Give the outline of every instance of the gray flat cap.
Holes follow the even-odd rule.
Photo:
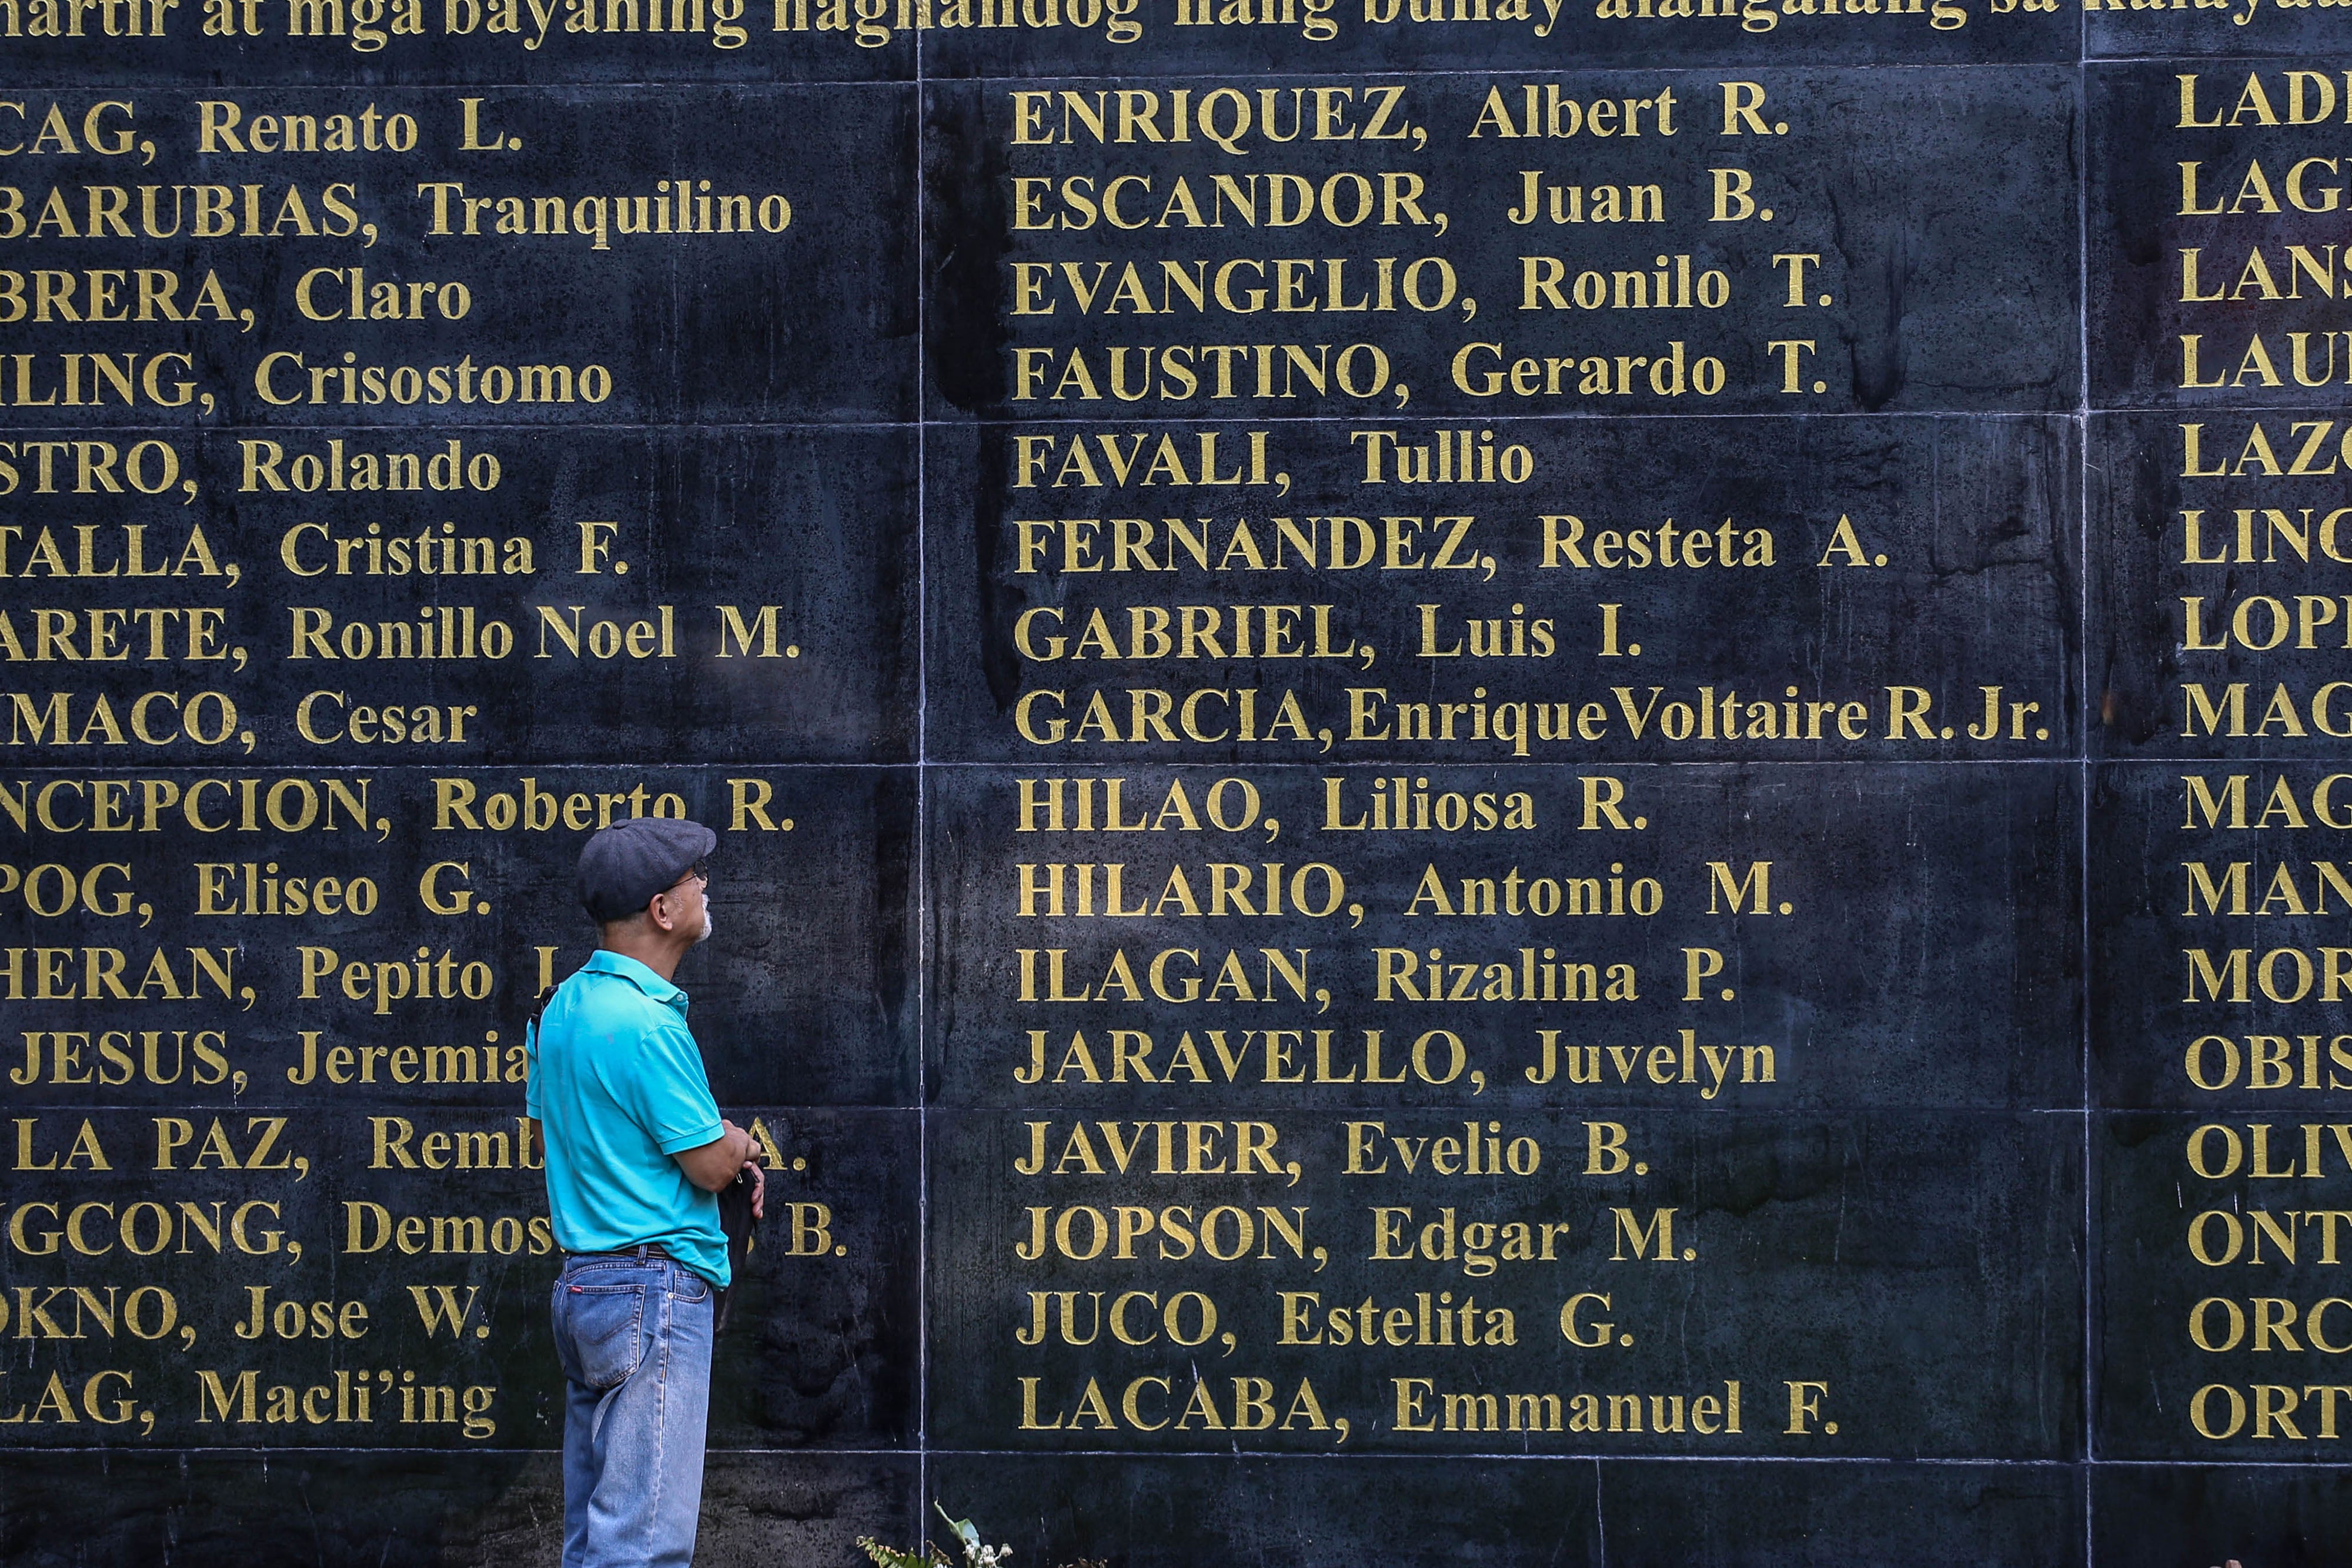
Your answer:
[[[715,832],[699,823],[683,819],[643,817],[625,821],[593,833],[582,850],[578,864],[578,892],[583,907],[599,925],[627,919],[644,910],[653,896],[676,884],[696,862],[708,857],[717,843]]]

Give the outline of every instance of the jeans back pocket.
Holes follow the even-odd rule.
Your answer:
[[[645,1351],[643,1327],[646,1288],[642,1282],[609,1285],[576,1283],[560,1280],[555,1289],[558,1351],[566,1376],[590,1389],[608,1389],[626,1380],[638,1367]]]

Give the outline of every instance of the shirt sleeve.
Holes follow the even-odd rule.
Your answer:
[[[682,1021],[653,1030],[646,1039],[644,1053],[622,1090],[625,1108],[666,1155],[709,1144],[722,1135],[720,1118],[693,1039]]]
[[[539,1026],[534,1023],[527,1029],[526,1050],[526,1114],[533,1120],[543,1120],[540,1094],[541,1078],[540,1074]]]

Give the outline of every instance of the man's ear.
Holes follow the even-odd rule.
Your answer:
[[[675,928],[676,920],[665,893],[654,894],[642,916],[649,925],[667,934]]]

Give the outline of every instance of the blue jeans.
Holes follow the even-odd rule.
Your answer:
[[[713,1333],[714,1291],[707,1281],[659,1255],[614,1254],[568,1259],[551,1293],[553,1336],[567,1384],[564,1452],[565,1515],[563,1568],[688,1568],[693,1557],[702,1483]]]

